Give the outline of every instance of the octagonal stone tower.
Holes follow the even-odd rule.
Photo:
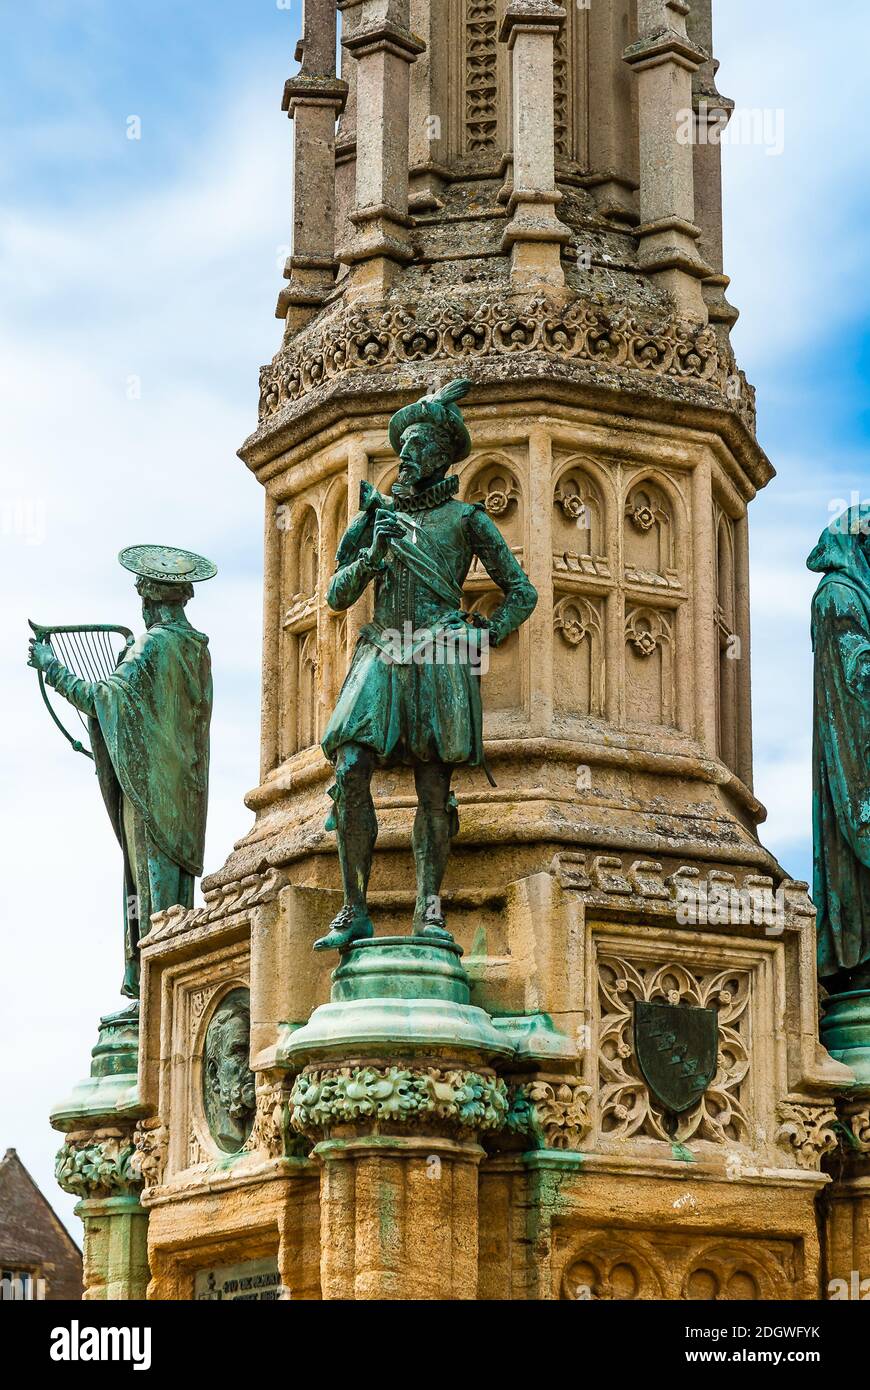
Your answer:
[[[747,505],[774,474],[756,439],[753,392],[733,359],[722,257],[719,143],[706,135],[731,109],[716,89],[709,0],[385,0],[338,0],[316,0],[306,0],[304,33],[282,102],[294,125],[294,239],[277,305],[284,340],[260,379],[259,425],[239,453],[265,491],[262,761],[259,785],[246,798],[256,822],[205,886],[205,907],[158,915],[145,942],[140,1097],[146,1108],[152,1297],[189,1297],[203,1269],[271,1259],[292,1297],[668,1297],[819,1297],[821,1273],[815,1201],[834,1137],[832,1094],[850,1076],[818,1047],[812,904],[757,840],[763,810],[752,791]],[[384,1026],[338,1047],[310,1017],[329,997],[331,964],[310,952],[340,900],[335,837],[324,829],[330,770],[318,746],[367,609],[335,615],[325,601],[337,544],[366,480],[385,491],[396,474],[385,427],[395,409],[460,374],[474,383],[463,408],[475,447],[460,469],[460,498],[482,504],[497,523],[541,596],[532,619],[494,654],[483,684],[487,754],[497,785],[468,770],[455,778],[461,825],[445,883],[444,908],[465,960],[449,967],[451,1007],[482,1011],[477,1043]],[[640,1065],[636,1022],[640,1004],[674,1003],[716,1014],[717,1062],[700,1100],[676,1117],[665,1110]],[[224,996],[250,988],[251,1058],[259,1098],[248,1141],[233,1155],[217,1148],[200,1100],[207,1030]],[[382,772],[374,783],[380,828],[370,900],[379,934],[407,933],[413,901],[411,774]],[[366,1018],[378,1013],[374,956],[333,983],[332,1019],[350,976],[367,979]],[[497,597],[485,572],[469,573],[466,606],[486,612]],[[432,1284],[416,1261],[434,1231],[447,1243]]]

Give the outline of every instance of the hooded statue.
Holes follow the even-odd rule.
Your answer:
[[[813,763],[814,901],[817,909],[818,971],[830,992],[866,988],[870,982],[870,549],[870,507],[865,504],[848,510],[829,524],[809,558],[807,568],[822,575],[812,603],[812,640],[814,655],[814,740]]]
[[[207,805],[212,684],[208,638],[189,624],[183,609],[193,594],[193,583],[214,576],[215,566],[201,557],[166,547],[136,546],[121,552],[120,562],[136,574],[146,631],[125,651],[115,671],[104,680],[83,680],[61,663],[48,643],[31,642],[30,663],[43,671],[45,681],[86,716],[99,786],[124,858],[125,969],[121,994],[136,1000],[139,994],[139,938],[147,932],[151,915],[174,905],[193,906],[194,878],[202,873]]]
[[[374,584],[374,618],[362,628],[355,653],[321,744],[336,770],[328,828],[336,831],[345,905],[316,949],[342,949],[374,933],[365,900],[378,826],[370,786],[374,767],[412,766],[418,799],[411,841],[418,881],[413,932],[450,941],[438,896],[459,814],[450,783],[455,767],[485,767],[480,680],[487,647],[501,644],[532,612],[538,596],[498,528],[481,506],[457,501],[459,478],[448,469],[468,456],[472,444],[458,404],[471,384],[460,379],[396,412],[389,422],[389,440],[400,461],[398,479],[388,498],[364,482],[360,490],[360,510],[341,539],[327,598],[334,611],[348,609]],[[489,617],[462,609],[463,583],[476,557],[503,594],[503,600]]]

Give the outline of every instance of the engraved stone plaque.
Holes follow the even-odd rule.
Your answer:
[[[195,1275],[194,1296],[197,1301],[276,1301],[286,1296],[281,1281],[276,1259],[268,1257],[230,1265],[200,1270]]]

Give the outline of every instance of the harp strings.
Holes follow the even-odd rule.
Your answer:
[[[116,635],[123,644],[122,634],[111,634],[101,629],[86,629],[81,631],[64,632],[52,631],[48,640],[58,659],[78,678],[92,683],[108,679],[116,668],[119,653],[114,652],[111,638]],[[76,713],[84,729],[88,727],[86,717],[76,708]]]

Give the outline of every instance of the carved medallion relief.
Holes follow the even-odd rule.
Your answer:
[[[218,1148],[227,1153],[237,1153],[243,1148],[252,1128],[256,1106],[255,1079],[249,1065],[250,1041],[250,995],[247,989],[239,987],[231,990],[220,999],[209,1021],[205,1036],[202,1070],[202,1098],[205,1117],[209,1132]]]

